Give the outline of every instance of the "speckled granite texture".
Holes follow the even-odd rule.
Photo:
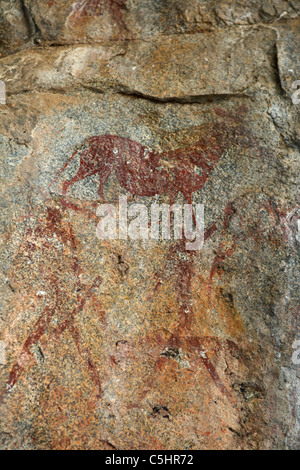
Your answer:
[[[0,282],[0,340],[3,348],[0,369],[0,449],[117,449],[121,450],[272,449],[300,449],[300,370],[293,346],[300,339],[299,300],[299,192],[300,104],[292,104],[293,83],[300,78],[300,0],[70,0],[0,0],[0,80],[6,84],[6,104],[0,104]],[[205,205],[205,243],[202,251],[187,251],[181,241],[98,240],[96,208],[103,201],[116,205],[120,195],[127,195],[130,202],[146,204],[194,201]],[[147,163],[136,154],[130,161],[110,150],[110,135],[119,138],[119,149],[144,148],[152,156]],[[95,136],[98,150],[93,149],[90,138]]]

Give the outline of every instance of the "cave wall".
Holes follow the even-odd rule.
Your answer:
[[[0,366],[0,444],[2,449],[182,449],[299,449],[300,405],[300,374],[295,341],[299,340],[299,194],[300,104],[294,82],[300,79],[300,4],[298,0],[206,0],[0,0],[0,79],[6,86],[5,103],[0,104],[1,271],[0,338],[5,353]],[[182,240],[100,240],[95,231],[100,218],[95,213],[100,203],[116,204],[126,194],[129,202],[150,207],[153,202],[205,205],[205,243],[200,251],[188,251]]]

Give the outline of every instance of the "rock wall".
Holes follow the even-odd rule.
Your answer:
[[[6,85],[6,99],[0,105],[1,271],[0,338],[3,350],[0,368],[0,441],[2,449],[181,449],[300,449],[300,370],[296,339],[300,341],[299,318],[299,192],[300,104],[294,82],[299,79],[300,5],[298,0],[14,0],[0,0],[0,80]],[[98,205],[105,202],[115,204],[126,194],[130,203],[150,204],[201,203],[205,208],[205,242],[201,251],[188,251],[183,240],[100,240],[96,234]]]

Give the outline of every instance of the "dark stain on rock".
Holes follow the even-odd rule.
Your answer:
[[[162,352],[161,356],[164,356],[168,358],[176,359],[180,356],[180,352],[178,348],[169,347],[171,348],[167,348]]]
[[[124,261],[122,255],[118,255],[118,269],[122,276],[126,275],[129,269],[129,265]]]
[[[170,420],[171,414],[169,410],[166,406],[159,406],[159,405],[153,407],[151,415],[154,417],[161,417]]]
[[[243,399],[247,402],[249,402],[253,400],[261,400],[265,397],[265,392],[262,387],[255,383],[237,383],[233,385],[233,389],[242,395]]]

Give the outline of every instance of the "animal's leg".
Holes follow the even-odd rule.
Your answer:
[[[63,197],[63,205],[67,206],[66,201],[66,195],[69,188],[71,186],[77,182],[78,182],[84,179],[97,173],[98,171],[99,170],[87,171],[82,173],[82,169],[80,168],[77,174],[70,180],[63,183],[62,195]]]
[[[64,199],[65,199],[67,192],[70,186],[83,179],[82,175],[79,173],[78,173],[70,180],[65,181],[63,184],[62,194]]]
[[[197,227],[196,215],[195,214],[193,207],[192,195],[189,192],[183,191],[183,195],[190,207],[190,210],[194,226]]]
[[[64,166],[60,169],[55,179],[50,183],[49,188],[55,183],[56,183],[59,178],[61,175],[66,169],[72,160],[74,159],[78,152],[78,150],[76,150],[73,154],[67,161]]]
[[[105,200],[104,195],[104,186],[108,179],[111,173],[111,169],[109,168],[105,168],[104,170],[99,172],[99,179],[100,183],[98,193],[99,197],[101,200]]]

